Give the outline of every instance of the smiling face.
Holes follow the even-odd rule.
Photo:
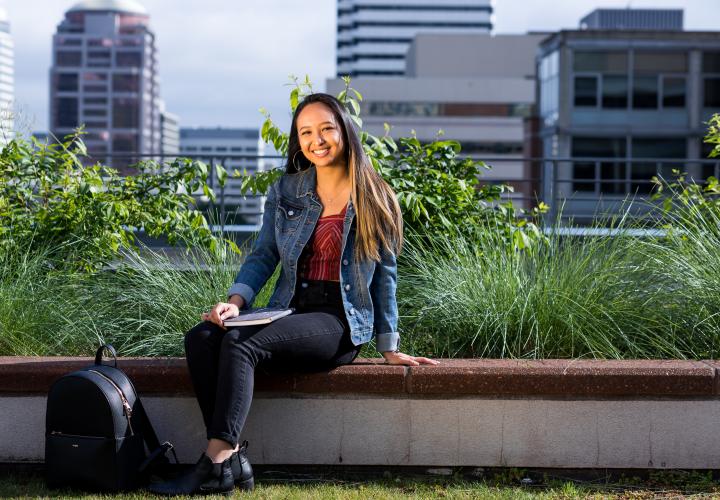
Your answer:
[[[308,160],[317,166],[339,166],[346,167],[345,154],[345,147],[343,141],[341,127],[331,109],[322,103],[312,103],[303,108],[297,118],[298,138],[302,152]]]

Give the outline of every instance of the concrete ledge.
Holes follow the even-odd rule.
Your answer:
[[[307,374],[275,374],[257,373],[255,390],[289,393],[375,394],[442,395],[447,396],[474,395],[632,397],[655,397],[659,396],[696,397],[720,395],[720,362],[706,361],[640,360],[499,360],[479,359],[441,360],[441,365],[412,367],[390,366],[374,359],[360,359],[353,363],[328,372]],[[91,364],[92,358],[42,357],[0,357],[0,394],[27,394],[46,393],[54,380],[64,374]],[[141,394],[193,395],[192,389],[184,358],[120,358],[118,366],[129,374]]]
[[[257,374],[255,398],[242,437],[250,441],[250,460],[258,464],[316,464],[439,466],[495,466],[564,468],[720,468],[720,397],[719,363],[711,361],[579,361],[443,360],[441,366],[399,367],[379,364],[379,360],[360,360],[350,365],[321,374]],[[0,462],[42,462],[44,454],[44,415],[47,389],[58,376],[93,363],[90,358],[0,358]],[[206,443],[202,423],[183,358],[120,358],[119,365],[134,380],[161,438],[174,442],[182,462],[193,463]]]

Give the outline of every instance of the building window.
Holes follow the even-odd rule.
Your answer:
[[[78,73],[61,73],[56,75],[56,87],[58,91],[63,91],[78,92]]]
[[[633,108],[642,109],[681,108],[685,106],[685,76],[687,72],[687,53],[681,52],[635,51],[633,55],[633,70],[634,74],[633,91]]]
[[[683,77],[674,77],[664,76],[662,80],[662,104],[663,108],[684,108],[686,104],[686,79]]]
[[[720,77],[704,77],[704,106],[708,108],[720,108]]]
[[[78,51],[58,51],[56,54],[56,65],[62,67],[76,67],[82,65],[82,53]]]
[[[635,76],[633,83],[633,108],[640,109],[656,109],[658,106],[658,97],[659,93],[658,86],[658,78],[655,74],[654,76]]]
[[[598,103],[597,97],[598,91],[598,78],[595,76],[576,76],[574,82],[574,105],[580,107],[596,107]]]
[[[575,93],[573,100],[576,106],[585,107],[594,107],[599,104],[602,108],[615,109],[627,108],[628,102],[628,53],[623,51],[574,51],[573,56],[574,86]]]
[[[83,113],[85,117],[103,117],[107,116],[107,110],[103,108],[98,108],[100,109],[85,109]]]
[[[135,128],[139,127],[139,104],[137,99],[131,98],[115,98],[113,101],[113,127],[120,128]]]
[[[686,158],[686,140],[682,138],[632,138],[632,145],[631,149],[633,160],[630,178],[634,181],[631,185],[631,192],[645,194],[650,192],[652,188],[650,181],[653,176],[659,175],[667,179],[672,178],[672,169],[682,169],[682,163],[666,163],[651,161],[636,161],[643,158],[653,158],[682,159]]]
[[[91,129],[106,129],[107,127],[107,123],[106,121],[86,121],[85,124],[86,128]],[[97,118],[93,119],[97,120]]]
[[[109,78],[108,77],[107,73],[91,72],[87,72],[83,74],[83,80],[89,82],[94,82],[105,81]]]
[[[123,152],[125,153],[130,152],[137,152],[138,148],[138,136],[134,134],[114,134],[113,139],[113,151],[118,153]]]
[[[596,194],[621,194],[625,192],[626,164],[624,160],[626,156],[626,141],[625,137],[605,138],[572,137],[572,157],[588,158],[588,161],[573,162],[573,191],[592,192]],[[611,160],[615,157],[619,160]]]
[[[89,105],[106,105],[108,100],[104,97],[88,97],[83,100],[84,104]]]
[[[69,127],[73,128],[78,126],[78,98],[71,98],[61,97],[56,99],[56,118],[55,122],[57,127]]]
[[[142,67],[142,53],[133,51],[134,52],[116,52],[116,65],[120,67]]]
[[[135,74],[113,74],[113,92],[138,92],[140,84],[139,79],[139,75]]]
[[[88,40],[88,46],[93,47],[112,47],[113,43],[113,39],[104,38],[102,39],[92,39]]]
[[[720,73],[720,51],[716,52],[703,52],[703,58],[702,69],[704,73]]]
[[[627,52],[615,51],[611,52],[595,51],[575,51],[573,54],[573,71],[578,72],[620,73],[627,73],[628,56]]]
[[[628,100],[628,80],[627,75],[605,75],[604,73],[602,80],[602,108],[627,108]]]
[[[90,93],[96,92],[103,93],[107,92],[107,87],[103,85],[85,85],[83,88],[85,92]]]

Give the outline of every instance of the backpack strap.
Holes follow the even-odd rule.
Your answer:
[[[171,450],[176,464],[179,463],[173,445],[167,440],[161,445],[139,397],[135,402],[135,407],[133,413],[133,417],[137,417],[140,426],[142,430],[143,439],[150,453],[138,470],[142,472],[154,462],[165,465],[170,463],[166,453]]]

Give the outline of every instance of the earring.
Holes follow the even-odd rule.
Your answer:
[[[295,168],[297,172],[300,172],[301,168],[295,161],[297,154],[301,152],[299,149],[293,156],[292,163]]]

